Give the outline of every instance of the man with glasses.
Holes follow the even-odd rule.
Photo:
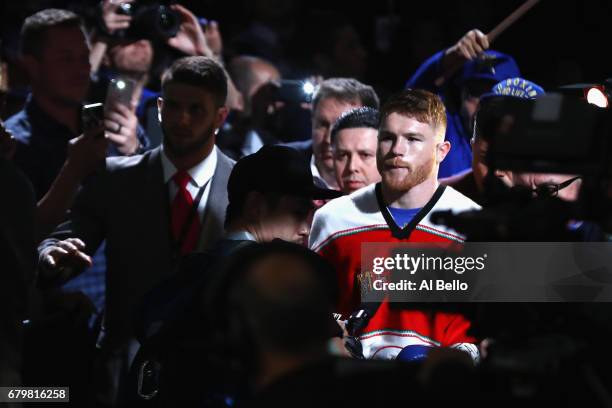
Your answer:
[[[517,174],[515,178],[517,185],[521,185],[531,187],[534,194],[538,197],[557,197],[566,201],[573,201],[577,200],[581,185],[581,176],[574,176],[553,174],[522,173],[524,174]]]

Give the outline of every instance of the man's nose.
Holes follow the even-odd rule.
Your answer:
[[[308,238],[308,237],[310,233],[310,223],[306,220],[303,222],[302,223],[298,232],[299,235],[304,238]]]
[[[187,111],[183,111],[179,114],[178,119],[179,124],[186,126],[189,126],[191,121],[191,117],[189,113]]]
[[[406,153],[407,149],[407,144],[408,142],[402,137],[398,137],[393,143],[392,147],[391,148],[391,153],[398,156],[402,156]]]
[[[323,140],[323,141],[329,145],[331,145],[331,126],[330,126],[326,129],[325,134]]]
[[[357,160],[355,156],[354,155],[350,155],[348,158],[347,168],[350,173],[353,173],[357,171],[358,169]]]

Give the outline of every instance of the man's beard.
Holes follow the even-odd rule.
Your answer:
[[[389,171],[381,171],[382,182],[390,191],[401,192],[406,192],[410,190],[414,187],[422,183],[429,178],[433,171],[434,167],[434,158],[432,157],[425,163],[417,167],[413,167],[409,165],[404,165],[408,173],[405,177],[401,178],[391,175]],[[400,160],[397,158],[395,159],[387,159],[386,161]]]
[[[163,138],[163,145],[167,152],[176,157],[185,157],[201,149],[208,144],[214,133],[214,127],[212,126],[208,128],[196,139],[192,142],[185,144],[175,144],[171,137],[166,136],[168,133],[165,129],[163,123],[160,124],[162,130]]]

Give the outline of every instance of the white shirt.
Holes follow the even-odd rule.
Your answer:
[[[198,214],[201,222],[203,221],[207,202],[211,187],[211,180],[214,174],[216,168],[218,156],[217,148],[215,145],[210,154],[204,160],[188,170],[190,178],[187,184],[187,189],[195,201],[201,187],[205,185],[198,207]],[[162,146],[161,157],[164,179],[164,183],[168,185],[170,203],[172,203],[178,191],[178,186],[172,179],[177,172],[176,168],[166,155]]]
[[[332,189],[329,185],[325,180],[320,174],[317,167],[316,168],[314,153],[311,157],[310,165],[312,176],[313,174],[313,179],[318,180],[322,183],[320,186],[324,186],[325,188]]]
[[[255,153],[264,145],[261,139],[256,131],[250,130],[245,136],[245,140],[241,150],[242,155],[245,156]]]

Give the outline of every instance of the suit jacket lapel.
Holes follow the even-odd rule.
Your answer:
[[[234,162],[226,156],[220,151],[218,151],[218,158],[215,172],[211,181],[211,186],[207,201],[200,239],[196,249],[200,251],[208,249],[218,240],[224,235],[224,225],[226,209],[228,204],[227,193],[227,184]]]

